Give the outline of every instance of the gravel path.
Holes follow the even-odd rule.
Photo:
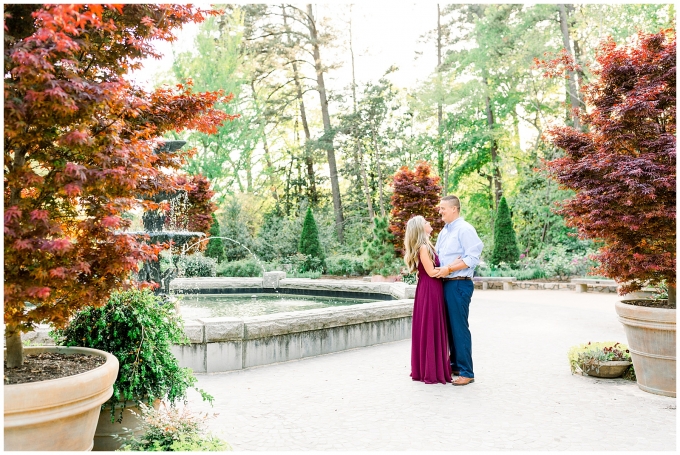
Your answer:
[[[589,341],[626,341],[624,331],[614,311],[617,295],[547,291],[474,291],[470,320],[476,381],[468,386],[428,385],[410,380],[410,339],[301,360],[226,373],[198,375],[198,386],[215,396],[214,408],[202,402],[196,392],[190,393],[190,409],[220,413],[209,423],[212,431],[230,443],[235,450],[341,450],[348,451],[379,450],[622,450],[676,450],[676,399],[642,392],[635,383],[619,379],[609,380],[571,375],[566,355],[569,346]]]

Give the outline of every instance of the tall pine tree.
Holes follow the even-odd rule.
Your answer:
[[[323,264],[325,260],[324,252],[319,240],[318,229],[310,206],[308,207],[304,221],[298,248],[299,252],[302,254],[310,256],[314,258],[318,258]]]
[[[517,244],[515,232],[513,228],[509,209],[505,197],[501,197],[495,222],[494,229],[494,247],[490,264],[497,265],[503,262],[510,264],[516,263],[519,258],[519,250]]]

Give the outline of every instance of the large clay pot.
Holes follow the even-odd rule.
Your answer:
[[[652,308],[627,304],[625,300],[616,303],[616,311],[625,329],[630,353],[632,358],[638,385],[641,389],[648,392],[672,397],[676,397],[676,309]]]
[[[92,449],[95,430],[100,411],[101,405],[109,399],[113,392],[112,386],[116,379],[119,366],[118,360],[112,354],[94,349],[78,347],[28,347],[24,348],[25,354],[37,354],[45,352],[56,352],[66,354],[84,354],[104,357],[107,361],[102,365],[87,372],[52,380],[4,386],[4,451],[86,451]]]
[[[120,448],[124,441],[134,435],[138,437],[144,432],[141,426],[142,420],[140,416],[141,412],[137,402],[133,401],[127,401],[123,414],[123,418],[121,422],[111,422],[111,410],[110,405],[102,406],[94,437],[94,451],[114,451]],[[154,409],[158,409],[160,405],[160,400],[155,400],[153,404]],[[116,409],[116,418],[120,411]],[[125,439],[118,439],[115,437],[120,437]],[[134,414],[130,411],[134,411],[137,415]]]

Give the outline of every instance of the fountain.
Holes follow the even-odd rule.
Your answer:
[[[176,219],[175,208],[178,203],[186,204],[186,193],[181,191],[173,193],[163,192],[157,193],[151,200],[157,203],[169,200],[172,212],[168,215],[156,210],[143,212],[142,218],[144,231],[127,231],[126,234],[150,237],[150,242],[156,244],[171,241],[175,247],[183,248],[191,239],[198,237],[204,237],[205,233],[187,231],[185,226],[182,230],[165,230],[166,219],[169,215],[172,222],[171,227],[180,227]],[[178,271],[176,267],[171,267],[161,273],[160,260],[145,262],[138,273],[138,280],[156,283],[158,287],[153,292],[157,295],[169,296],[169,282],[177,276]],[[164,145],[160,147],[158,151],[174,152],[180,149],[185,145],[187,141],[166,141]]]

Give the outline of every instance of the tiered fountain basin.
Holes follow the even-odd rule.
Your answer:
[[[246,317],[220,317],[185,320],[185,331],[192,344],[173,347],[181,366],[190,367],[196,372],[223,372],[298,359],[409,338],[411,334],[411,320],[415,287],[399,283],[373,283],[369,282],[286,278],[284,272],[268,272],[261,278],[177,278],[170,283],[170,293],[177,294],[256,294],[278,293],[282,295],[298,295],[349,298],[374,300],[359,304]]]

